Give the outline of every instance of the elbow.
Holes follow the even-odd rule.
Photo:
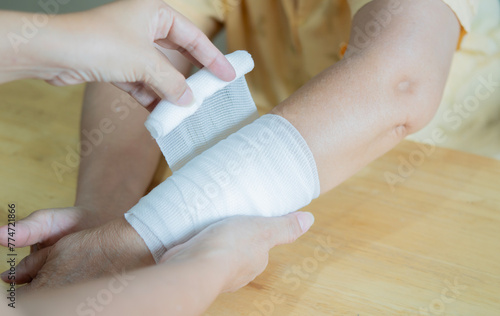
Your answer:
[[[393,89],[394,93],[393,97],[394,107],[396,107],[397,115],[396,126],[404,126],[407,134],[415,133],[425,127],[433,118],[441,101],[442,94],[442,90],[432,86],[425,82],[411,79],[409,78],[404,78],[395,83]]]
[[[381,47],[376,47],[351,57],[353,63],[358,63],[367,69],[377,69],[370,73],[370,82],[374,83],[374,88],[380,90],[374,92],[384,99],[381,111],[389,110],[391,119],[385,123],[390,122],[392,128],[402,132],[402,137],[416,132],[425,127],[432,119],[436,113],[442,98],[449,71],[451,60],[446,61],[429,56],[427,50],[409,44],[410,48],[386,50],[384,54],[378,53],[385,50]]]
[[[400,135],[401,139],[424,128],[433,118],[441,102],[442,94],[444,88],[445,80],[423,76],[417,72],[401,71],[398,70],[393,77],[394,78],[387,89],[389,92],[391,107],[394,114],[393,128],[396,133]]]

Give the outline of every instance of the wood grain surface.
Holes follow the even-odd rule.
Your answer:
[[[222,295],[207,312],[206,316],[231,315],[267,316],[277,315],[500,315],[500,161],[440,148],[423,150],[417,143],[404,142],[396,148],[364,169],[342,185],[313,202],[307,209],[315,214],[316,221],[311,231],[292,245],[281,246],[272,250],[268,269],[252,283],[238,292]],[[76,183],[76,168],[59,179],[53,169],[53,162],[64,162],[69,152],[78,147],[78,130],[83,86],[57,88],[33,79],[0,85],[0,224],[7,221],[7,203],[15,202],[19,219],[38,209],[68,206],[73,203]],[[388,178],[400,180],[394,185],[389,185]],[[5,258],[6,249],[1,248],[0,258]],[[0,260],[0,268],[6,268],[5,260]],[[20,250],[19,255],[27,254],[26,250]]]

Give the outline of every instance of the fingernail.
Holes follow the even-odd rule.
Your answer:
[[[298,220],[303,233],[307,232],[313,224],[315,220],[315,219],[312,213],[306,212],[301,212],[297,214],[297,218]]]
[[[194,96],[192,90],[188,87],[185,92],[177,102],[177,105],[183,106],[187,106],[185,107],[192,105],[194,102]]]

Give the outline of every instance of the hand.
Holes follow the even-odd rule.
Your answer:
[[[83,283],[57,290],[32,293],[22,301],[22,311],[30,315],[67,315],[77,313],[90,313],[97,311],[101,314],[111,315],[164,314],[167,309],[169,314],[182,315],[201,315],[221,292],[236,290],[250,281],[265,268],[269,249],[277,244],[292,242],[306,231],[311,225],[314,219],[312,215],[301,212],[275,218],[251,217],[234,217],[212,225],[184,244],[176,247],[166,253],[161,264],[156,265],[128,273],[122,273],[119,279],[125,282],[111,283],[117,281],[116,276]],[[113,296],[112,304],[96,304],[95,295],[112,285],[120,294]]]
[[[212,275],[223,276],[223,283],[221,292],[230,292],[235,291],[251,282],[254,278],[264,271],[268,262],[268,253],[270,249],[277,245],[292,243],[309,229],[315,220],[311,213],[297,212],[283,216],[271,218],[259,217],[250,217],[244,216],[231,218],[221,221],[210,226],[188,241],[171,249],[162,257],[161,262],[170,263],[177,261],[195,261],[212,262],[211,270],[206,272]]]
[[[123,269],[128,270],[153,264],[154,262],[149,250],[140,237],[124,218],[120,218],[100,227],[75,233],[64,237],[52,246],[40,250],[24,258],[16,267],[16,284],[30,283],[22,288],[22,292],[43,288],[55,288],[81,281],[95,278],[112,273],[121,273]],[[8,281],[8,276],[5,272],[1,277],[3,281]]]
[[[159,48],[178,51],[198,67],[204,66],[221,79],[229,81],[235,79],[235,72],[231,65],[223,55],[198,28],[182,15],[160,0],[126,0],[117,2],[89,11],[52,17],[48,25],[40,29],[37,35],[27,44],[28,50],[22,49],[22,53],[29,52],[28,56],[16,54],[12,59],[21,65],[5,65],[9,68],[25,70],[28,76],[35,76],[55,85],[67,85],[93,81],[110,82],[127,92],[145,107],[153,107],[163,98],[180,105],[189,105],[192,101],[192,93],[185,81],[184,77],[169,61]]]
[[[45,209],[36,211],[32,213],[27,217],[16,222],[15,225],[16,230],[15,247],[21,247],[32,246],[32,251],[44,248],[52,245],[65,236],[72,233],[83,230],[99,226],[103,223],[98,216],[87,209],[79,206],[56,209]],[[0,245],[7,247],[7,225],[0,227]]]

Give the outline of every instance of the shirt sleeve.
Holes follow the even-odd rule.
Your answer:
[[[474,16],[477,14],[478,4],[479,6],[479,0],[441,0],[445,3],[451,8],[457,17],[462,26],[465,31],[469,32],[473,21]],[[366,4],[372,0],[347,0],[350,6],[351,12],[351,16],[353,16]],[[403,0],[394,0],[397,2]]]

